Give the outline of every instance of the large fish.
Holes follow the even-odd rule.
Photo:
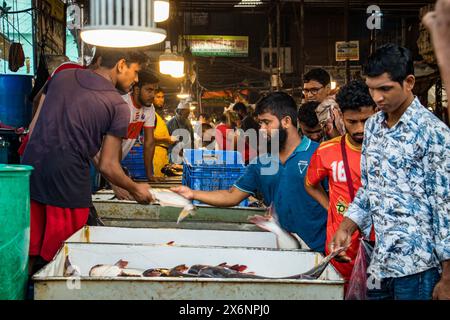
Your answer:
[[[89,272],[89,276],[96,277],[143,277],[144,270],[135,269],[127,268],[128,262],[123,260],[119,260],[116,264],[112,265],[108,265],[100,264],[95,266],[91,268]]]
[[[264,230],[271,232],[275,234],[277,239],[277,247],[280,249],[310,249],[304,241],[297,235],[293,233],[290,233],[283,229],[280,224],[276,213],[273,204],[268,209],[266,216],[256,215],[252,216],[248,218],[248,220]]]
[[[235,270],[222,266],[205,266],[199,267],[199,265],[196,266],[198,277],[222,278],[235,278],[258,279],[299,279],[314,280],[319,278],[326,268],[332,259],[336,257],[336,256],[347,248],[341,247],[323,259],[320,264],[303,273],[291,276],[285,277],[271,277],[259,276],[252,273],[246,273]],[[194,268],[194,266],[190,268]]]
[[[115,265],[97,265],[91,268],[88,276],[95,277],[176,277],[199,278],[234,278],[257,279],[299,279],[314,280],[319,278],[326,268],[332,259],[347,248],[341,247],[330,254],[322,260],[320,264],[303,273],[291,276],[283,277],[268,277],[256,275],[251,272],[243,272],[247,267],[243,265],[234,265],[230,266],[225,263],[215,266],[197,264],[190,267],[190,268],[183,264],[174,267],[170,269],[162,268],[158,268],[143,270],[127,268],[128,262],[120,259]]]
[[[190,215],[194,215],[196,208],[191,201],[172,191],[168,189],[152,188],[148,190],[152,195],[158,204],[162,206],[167,206],[183,208],[177,220],[177,225],[183,220]]]

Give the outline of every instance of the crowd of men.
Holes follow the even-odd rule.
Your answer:
[[[374,249],[368,273],[379,280],[380,286],[368,291],[370,299],[411,299],[450,298],[450,129],[423,106],[413,92],[415,80],[412,56],[408,49],[389,43],[377,49],[369,58],[365,68],[366,81],[354,80],[342,87],[334,97],[330,97],[330,77],[324,69],[313,69],[304,76],[304,101],[299,108],[293,98],[285,92],[273,92],[259,99],[251,116],[239,106],[234,109],[240,116],[238,120],[250,129],[258,128],[269,145],[268,152],[250,160],[245,173],[229,190],[207,191],[192,190],[185,186],[171,189],[187,198],[222,207],[235,206],[251,195],[261,194],[265,205],[273,207],[283,228],[301,238],[311,250],[327,254],[340,247],[348,248],[332,263],[346,280],[350,280],[361,236],[373,243]],[[181,101],[176,110],[176,116],[166,124],[163,117],[164,93],[156,88],[158,79],[145,69],[146,56],[138,50],[98,49],[94,63],[90,68],[70,67],[54,74],[44,87],[34,122],[33,133],[24,149],[22,163],[35,167],[30,179],[31,199],[30,272],[34,272],[36,260],[50,261],[64,240],[87,223],[92,205],[89,169],[92,162],[111,185],[120,199],[133,199],[142,204],[148,204],[153,200],[146,183],[136,183],[126,175],[120,163],[139,137],[139,132],[144,131],[144,161],[149,179],[157,179],[178,141],[174,133],[178,129],[187,130],[190,141],[195,140],[193,127],[188,120],[190,111],[188,103]]]

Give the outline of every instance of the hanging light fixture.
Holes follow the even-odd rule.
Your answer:
[[[181,89],[179,93],[177,94],[177,98],[181,99],[182,100],[190,98],[191,96],[186,84],[184,83],[181,84]]]
[[[159,65],[160,73],[170,75],[175,78],[179,78],[184,76],[184,58],[175,54],[171,52],[171,48],[170,41],[166,41],[166,45],[165,52],[159,58]]]
[[[88,44],[106,47],[127,48],[148,46],[162,42],[166,37],[166,31],[156,27],[154,16],[152,11],[156,8],[155,0],[97,0],[90,2],[90,24],[82,29],[81,36],[82,40]]]
[[[169,17],[170,8],[170,4],[168,0],[155,0],[154,3],[154,21],[157,22],[162,22],[168,19]]]

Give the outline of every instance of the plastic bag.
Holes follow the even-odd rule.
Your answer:
[[[360,240],[360,244],[350,279],[345,297],[345,300],[367,300],[367,269],[370,263],[372,253],[373,249],[371,245],[365,240],[362,237]]]

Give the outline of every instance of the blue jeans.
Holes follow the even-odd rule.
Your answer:
[[[420,273],[408,276],[397,278],[390,278],[382,279],[380,289],[372,289],[367,292],[369,300],[430,300],[435,286],[440,279],[438,268],[433,268]]]

